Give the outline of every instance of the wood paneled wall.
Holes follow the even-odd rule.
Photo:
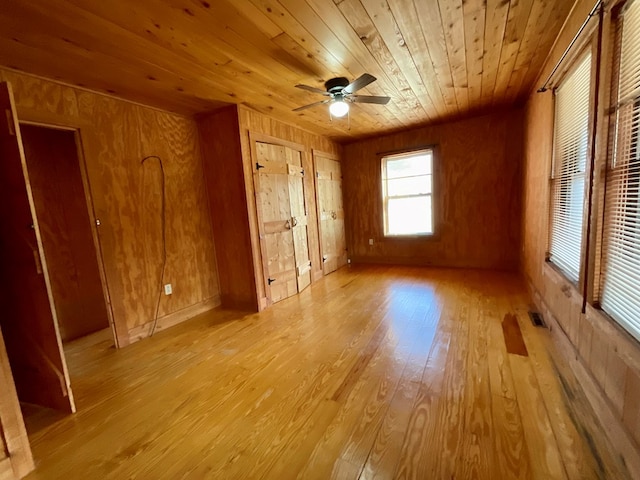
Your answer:
[[[156,155],[162,158],[166,175],[167,263],[164,283],[173,283],[173,296],[161,296],[159,330],[219,304],[219,291],[210,218],[207,205],[197,128],[194,120],[26,75],[0,69],[0,78],[12,82],[20,120],[79,128],[96,218],[102,223],[98,231],[118,345],[123,346],[148,335],[154,316],[159,291],[162,253],[161,182],[159,164],[154,160],[141,165],[142,157]]]
[[[271,137],[287,142],[303,145],[305,150],[302,154],[302,165],[305,171],[304,182],[306,207],[308,216],[308,230],[309,254],[312,265],[312,282],[322,278],[322,264],[319,243],[317,212],[313,172],[313,149],[337,155],[340,159],[341,151],[340,146],[327,138],[321,136],[282,122],[253,110],[239,105],[238,109],[240,129],[240,136],[244,162],[245,179],[249,216],[249,222],[254,258],[254,268],[259,299],[265,299],[263,273],[261,264],[258,228],[256,213],[255,196],[252,176],[254,168],[251,153],[250,134],[255,134]]]
[[[282,122],[243,106],[230,106],[200,117],[198,121],[202,144],[202,151],[215,238],[223,305],[260,309],[266,307],[266,297],[257,219],[255,192],[253,180],[256,160],[252,155],[251,138],[270,143],[296,144],[303,146],[302,165],[305,171],[304,181],[306,207],[308,218],[309,253],[312,264],[312,282],[322,277],[322,262],[320,256],[316,202],[313,175],[313,148],[340,156],[340,146],[326,138]]]
[[[552,92],[542,94],[531,93],[526,108],[524,155],[523,241],[522,260],[524,274],[530,285],[535,302],[545,315],[552,328],[551,334],[570,363],[616,450],[623,458],[633,478],[640,478],[640,344],[599,311],[589,306],[585,314],[581,313],[583,293],[545,262],[548,235],[549,189],[549,176],[552,158],[554,106]],[[543,70],[536,88],[544,81],[593,6],[593,1],[579,0]],[[606,153],[606,132],[601,121],[597,140],[599,145],[598,154],[600,163]],[[606,47],[603,62],[603,79],[605,84],[610,61]],[[607,107],[606,102],[601,103],[600,118]],[[610,23],[608,14],[605,23],[605,34]],[[603,89],[600,99],[608,98]]]
[[[249,227],[249,219],[240,138],[240,131],[237,106],[229,106],[202,117],[198,120],[202,149],[202,155],[215,242],[217,263],[221,279],[220,292],[222,305],[226,307],[258,310],[258,302]]]
[[[518,248],[520,240],[521,154],[522,111],[511,111],[426,127],[348,144],[344,147],[343,174],[343,185],[348,248],[349,257],[355,262],[377,262],[516,270],[518,265]],[[434,176],[435,232],[434,237],[384,238],[381,184],[381,158],[384,153],[415,149],[423,146],[435,146]],[[369,246],[369,239],[374,239],[374,244]]]

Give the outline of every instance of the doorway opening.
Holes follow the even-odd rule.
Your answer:
[[[80,344],[100,343],[103,349],[113,347],[114,342],[111,330],[103,272],[91,213],[91,204],[77,130],[21,123],[20,130],[32,200],[44,258],[31,275],[38,286],[46,284],[50,301],[46,302],[46,294],[33,314],[39,316],[38,327],[6,338],[8,352],[28,434],[32,435],[76,409],[70,388],[65,391],[62,379],[69,376],[73,379],[75,366],[68,372],[65,358]],[[43,392],[33,396],[31,391],[38,388],[43,376],[52,379]],[[55,355],[54,346],[57,342],[62,365],[50,361]],[[32,346],[29,360],[16,351]],[[18,308],[23,315],[29,315],[30,306]],[[44,344],[48,345],[51,352],[39,346]],[[32,247],[36,251],[35,238]],[[30,302],[28,298],[19,301]],[[60,381],[56,386],[55,377]]]

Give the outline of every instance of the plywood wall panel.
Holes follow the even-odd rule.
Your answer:
[[[339,157],[340,149],[339,145],[325,138],[277,120],[246,107],[231,106],[198,117],[198,121],[209,202],[212,218],[220,280],[221,301],[226,305],[254,309],[264,308],[268,304],[265,290],[253,174],[256,161],[253,145],[257,140],[268,143],[288,146],[301,153],[300,160],[305,172],[304,179],[304,190],[307,218],[310,259],[312,263],[311,277],[316,280],[322,277],[322,270],[319,247],[315,193],[313,175],[312,150],[318,149],[331,153]]]
[[[343,167],[345,212],[349,255],[354,261],[399,263],[467,267],[516,269],[518,264],[518,246],[520,239],[520,164],[522,112],[514,111],[484,116],[462,121],[427,127],[352,143],[344,147]],[[430,145],[436,146],[434,197],[437,234],[429,238],[384,238],[381,184],[381,157],[384,152],[400,152]],[[369,239],[374,239],[374,244],[369,246]]]
[[[537,305],[548,317],[548,322],[560,328],[553,328],[551,334],[563,345],[562,352],[570,359],[570,363],[581,380],[591,404],[601,421],[608,426],[606,430],[614,447],[625,460],[633,478],[640,475],[640,441],[640,405],[638,391],[640,383],[640,344],[599,310],[589,305],[582,313],[583,293],[545,261],[548,239],[549,211],[549,176],[552,159],[554,108],[552,92],[540,93],[530,93],[526,107],[524,162],[522,271],[530,286]],[[559,37],[541,73],[536,86],[540,86],[549,74],[593,6],[594,1],[578,0]],[[606,155],[607,133],[602,121],[597,136],[600,160]],[[603,63],[603,86],[608,84],[607,77],[610,64],[609,51],[605,43]],[[601,114],[608,107],[606,91],[602,93]],[[610,19],[607,14],[603,31],[608,32]]]
[[[19,107],[35,110],[65,117],[70,117],[79,118],[79,113],[76,91],[72,88],[52,82],[44,81],[38,79],[32,76],[24,75],[8,70],[4,70],[0,69],[0,77],[11,84],[17,97],[17,92],[28,92],[28,95],[22,95],[16,101]]]
[[[249,216],[245,184],[237,107],[229,107],[199,118],[198,122],[202,147],[202,153],[213,232],[216,243],[216,255],[220,278],[220,290],[222,305],[230,307],[237,307],[258,310],[258,305],[252,247],[249,228]]]
[[[174,294],[170,297],[164,297],[160,307],[160,316],[186,308],[212,296],[212,292],[219,292],[218,280],[215,270],[215,255],[212,246],[212,236],[211,223],[206,201],[206,192],[200,156],[201,152],[197,128],[194,122],[174,115],[159,114],[155,111],[143,108],[137,108],[143,156],[156,155],[162,158],[166,179],[167,253],[167,266],[165,274],[165,283],[172,283]],[[195,281],[190,278],[193,272],[201,271],[204,266],[212,269],[205,278]],[[155,210],[155,217],[159,219],[159,210]],[[152,192],[158,196],[159,187]],[[156,163],[156,176],[158,167]]]
[[[165,165],[167,200],[167,266],[165,280],[174,284],[174,295],[161,298],[160,314],[175,323],[177,313],[193,311],[196,304],[219,304],[219,291],[210,216],[207,204],[196,122],[192,119],[141,106],[83,90],[75,89],[37,78],[0,69],[0,75],[13,84],[20,120],[42,121],[79,128],[96,215],[101,222],[99,229],[100,241],[115,326],[120,347],[129,344],[129,331],[135,331],[138,339],[142,330],[150,330],[160,286],[161,240],[160,205],[160,177],[157,163],[140,164],[145,155],[159,155]]]

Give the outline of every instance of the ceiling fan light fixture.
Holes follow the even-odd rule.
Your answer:
[[[329,109],[332,116],[340,118],[345,116],[349,111],[349,104],[342,100],[336,100],[329,105]]]

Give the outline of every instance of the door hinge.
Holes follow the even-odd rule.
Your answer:
[[[304,177],[305,173],[305,170],[303,169],[301,169],[301,172],[300,172],[303,177]]]
[[[274,281],[275,283],[276,279],[268,278],[268,285],[271,285]]]
[[[264,166],[256,162],[256,170],[258,170],[262,168],[264,168]]]

